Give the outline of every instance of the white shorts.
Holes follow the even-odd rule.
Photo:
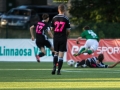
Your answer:
[[[85,44],[84,47],[87,48],[91,49],[95,51],[96,51],[99,45],[99,42],[95,39],[88,39]]]

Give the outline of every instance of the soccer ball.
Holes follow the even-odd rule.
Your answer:
[[[71,59],[72,60],[68,60],[67,63],[69,66],[74,66],[75,62],[75,61]]]
[[[80,67],[84,68],[87,67],[87,66],[88,65],[84,64]]]

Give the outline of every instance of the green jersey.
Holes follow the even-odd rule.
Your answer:
[[[96,39],[99,43],[99,38],[96,33],[93,32],[93,30],[86,30],[82,32],[81,37],[87,39]]]

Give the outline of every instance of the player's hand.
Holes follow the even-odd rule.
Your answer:
[[[80,44],[79,41],[76,41],[77,44]]]
[[[75,53],[75,54],[72,55],[75,56],[75,57],[79,55]]]
[[[31,37],[32,41],[34,41],[34,37]]]
[[[120,61],[117,62],[119,65]]]

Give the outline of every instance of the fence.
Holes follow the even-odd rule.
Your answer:
[[[1,27],[0,30],[0,38],[7,38],[5,39],[10,38],[30,38],[31,36],[30,37],[30,33],[29,29],[23,29],[19,27],[12,27],[4,26],[6,27]]]
[[[95,31],[98,35],[99,37],[103,39],[106,38],[113,39],[120,38],[120,27],[119,23],[105,23],[107,22],[103,23],[98,23],[87,22],[83,23],[79,23],[81,24],[77,26],[79,27],[77,27],[73,29],[73,28],[71,29],[70,38],[77,38],[80,34],[82,32],[82,28],[86,25],[89,25],[91,29]],[[30,33],[29,28],[27,29],[23,29],[20,27],[11,27],[5,26],[4,28],[0,28],[0,38],[29,38],[31,37]]]

